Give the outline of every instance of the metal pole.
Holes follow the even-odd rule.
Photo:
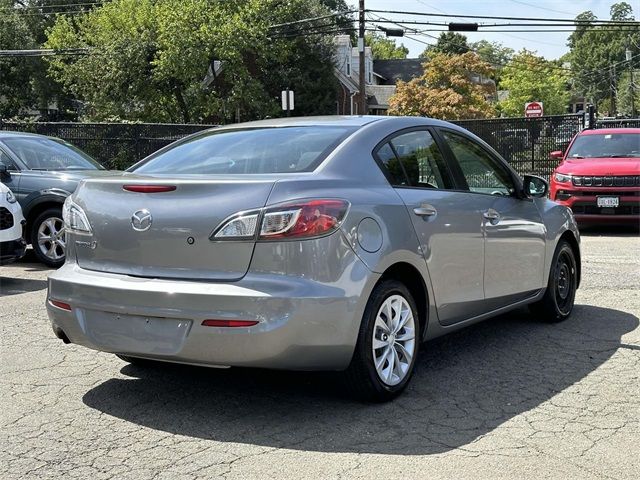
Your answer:
[[[359,0],[359,29],[358,40],[359,62],[359,84],[360,96],[359,115],[367,115],[366,91],[365,78],[365,4],[365,0]]]
[[[631,117],[634,118],[636,117],[636,113],[634,96],[635,92],[634,79],[634,72],[633,67],[630,62],[631,67],[630,68],[630,80],[629,87],[630,93],[631,99],[630,97],[631,107]]]

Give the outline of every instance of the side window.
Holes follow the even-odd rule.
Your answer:
[[[14,162],[13,161],[4,151],[0,150],[0,162],[7,166],[7,170],[17,171],[18,169]]]
[[[389,143],[385,143],[377,152],[377,157],[384,166],[390,178],[392,185],[397,186],[407,186],[408,184],[404,171],[399,161]]]
[[[409,185],[417,187],[428,188],[446,189],[452,186],[442,155],[432,135],[426,130],[407,132],[394,138],[390,142],[398,157],[409,181]]]
[[[443,130],[442,134],[457,160],[468,185],[470,191],[477,193],[511,195],[516,191],[511,177],[503,166],[486,152],[482,147],[471,140],[452,132]]]

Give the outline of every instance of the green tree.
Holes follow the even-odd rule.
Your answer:
[[[32,80],[36,72],[36,63],[32,58],[18,57],[5,57],[0,59],[0,119],[18,115],[24,110],[32,107],[35,102]],[[13,0],[0,0],[0,49],[4,50],[27,49],[37,48],[37,45],[24,18],[13,7]]]
[[[327,14],[328,10],[317,0],[245,0],[230,2],[211,2],[207,0],[114,0],[83,15],[59,16],[48,34],[47,46],[51,48],[90,48],[92,54],[81,57],[50,57],[50,74],[75,96],[86,102],[88,118],[97,119],[117,118],[130,120],[188,122],[233,120],[237,112],[242,120],[282,114],[279,104],[280,90],[288,87],[297,91],[296,112],[302,114],[333,111],[335,84],[331,63],[331,48],[327,37],[316,35],[285,35],[268,27],[273,24]],[[223,72],[209,90],[200,84],[212,60],[222,60]]]
[[[502,71],[501,87],[509,92],[508,98],[499,104],[501,111],[508,116],[523,116],[525,102],[538,101],[543,102],[545,115],[562,114],[566,112],[570,96],[568,88],[568,74],[562,67],[555,62],[549,61],[536,55],[532,52],[523,49],[515,55]]]
[[[420,56],[422,58],[427,58],[436,53],[441,53],[451,55],[460,55],[469,52],[471,49],[466,36],[455,32],[442,32],[438,38],[436,45],[431,45],[426,48]]]
[[[495,109],[486,99],[493,88],[486,84],[479,84],[471,80],[474,75],[489,77],[493,74],[493,69],[476,54],[472,52],[468,52],[461,55],[449,55],[442,53],[430,54],[430,59],[424,65],[424,74],[420,77],[407,82],[398,82],[396,92],[390,99],[389,115],[411,115],[426,116],[450,120],[491,117],[495,115]]]
[[[398,46],[394,40],[385,37],[379,34],[373,33],[365,35],[365,44],[371,47],[374,60],[375,59],[406,59],[409,52],[409,49],[402,44]]]
[[[635,88],[631,89],[630,87],[631,79],[631,75],[629,71],[626,71],[620,75],[620,78],[617,87],[617,106],[618,112],[627,115],[631,115],[632,111],[631,105],[632,105],[631,99],[632,91],[633,90],[634,105],[636,113],[640,111],[640,87],[637,86],[640,82],[640,70],[634,70],[634,82]]]
[[[607,25],[597,26],[590,22],[598,18],[590,11],[585,11],[575,18],[587,22],[576,27],[575,31],[569,38],[568,45],[570,49],[569,59],[571,66],[574,93],[585,95],[588,99],[596,104],[601,104],[607,99],[614,95],[615,85],[619,83],[621,73],[630,67],[625,62],[625,51],[628,45],[634,56],[633,64],[634,68],[640,68],[640,49],[636,46],[640,45],[640,28],[613,28]],[[611,19],[623,22],[635,22],[631,5],[625,2],[621,2],[612,5],[610,9]],[[610,110],[615,104],[602,107]]]

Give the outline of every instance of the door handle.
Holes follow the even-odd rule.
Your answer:
[[[495,210],[490,208],[484,212],[483,213],[483,217],[488,220],[491,224],[495,225],[499,222],[501,217],[499,213]]]
[[[434,216],[437,214],[437,210],[432,205],[426,204],[421,204],[421,206],[413,209],[414,214],[418,215],[419,216]]]

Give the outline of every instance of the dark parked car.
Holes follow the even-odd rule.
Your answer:
[[[21,205],[26,221],[25,235],[27,242],[32,244],[37,258],[48,266],[59,267],[65,262],[65,238],[62,217],[62,206],[67,196],[74,192],[80,180],[84,178],[110,174],[102,166],[86,154],[63,140],[39,135],[14,132],[0,132],[0,180],[12,190]]]

